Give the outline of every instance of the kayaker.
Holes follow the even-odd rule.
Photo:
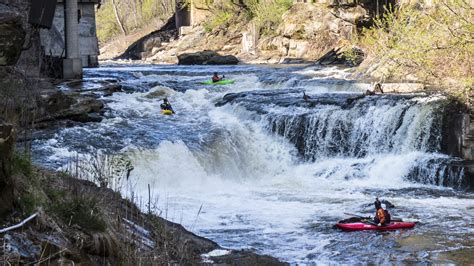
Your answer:
[[[163,102],[160,106],[162,111],[163,110],[168,110],[172,112],[173,114],[175,113],[172,107],[167,98],[165,98],[164,97]]]
[[[382,93],[382,94],[384,93],[382,87],[382,85],[378,82],[374,84],[371,89],[367,89],[365,93],[364,94],[365,96],[369,96],[374,95],[378,93]]]
[[[214,72],[214,74],[212,78],[212,82],[217,82],[223,80],[225,76],[224,75],[221,77],[219,77],[217,72]]]
[[[377,206],[381,206],[381,202],[379,200],[377,196],[374,203],[375,208],[377,208]]]
[[[310,98],[311,97],[307,95],[306,96],[305,91],[303,91],[303,99],[304,101],[308,101]]]
[[[375,223],[379,226],[384,226],[390,223],[390,215],[386,209],[385,211],[382,207],[382,205],[378,198],[377,197],[374,203],[376,211],[376,213],[374,219],[374,223]]]

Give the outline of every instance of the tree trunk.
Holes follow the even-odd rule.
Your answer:
[[[11,179],[11,169],[12,157],[14,141],[14,131],[12,126],[5,123],[0,119],[0,217],[2,217],[8,212],[12,210],[14,198],[13,193],[13,183]]]
[[[130,9],[132,10],[134,21],[135,27],[137,28],[141,26],[139,22],[138,15],[138,7],[137,0],[134,0],[129,3],[131,4]]]
[[[123,35],[127,35],[127,33],[122,21],[120,17],[119,12],[117,6],[116,0],[112,0],[112,4],[114,11],[115,16],[118,24],[123,34]]]

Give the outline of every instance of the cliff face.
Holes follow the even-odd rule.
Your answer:
[[[170,29],[163,29],[143,38],[132,46],[141,48],[130,54],[131,48],[120,58],[153,62],[176,63],[178,54],[207,50],[212,50],[224,54],[235,55],[243,61],[253,63],[277,63],[294,59],[310,61],[316,60],[330,50],[347,44],[355,31],[365,20],[370,19],[372,12],[369,6],[350,4],[326,2],[317,4],[303,3],[293,4],[278,20],[279,25],[273,25],[268,29],[263,28],[267,22],[261,22],[256,18],[248,20],[248,8],[243,1],[236,1],[232,5],[232,11],[226,11],[228,7],[221,7],[222,3],[217,0],[214,7],[204,8],[199,6],[193,13],[199,20],[197,26],[181,28],[181,35],[174,38],[160,39],[160,35],[165,35]],[[202,18],[204,14],[208,14],[214,12],[223,12],[215,17],[207,15],[207,20]]]
[[[40,57],[40,51],[39,32],[33,29],[28,22],[29,1],[25,0],[0,0],[0,69],[7,67],[14,68],[16,72],[19,72],[28,77],[39,77]]]
[[[368,15],[368,11],[362,7],[357,5],[343,8],[309,4],[294,4],[283,16],[283,23],[278,27],[276,36],[262,36],[257,45],[257,50],[263,54],[276,55],[282,58],[301,58],[307,60],[315,60],[319,58],[331,49],[343,46],[349,41],[357,27],[358,22]]]
[[[20,56],[25,37],[25,31],[22,26],[21,17],[20,13],[16,11],[12,8],[6,5],[0,4],[0,66],[14,65],[18,60]]]

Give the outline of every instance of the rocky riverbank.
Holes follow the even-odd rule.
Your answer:
[[[14,177],[15,187],[15,197],[19,198],[15,205],[15,211],[0,221],[1,228],[18,223],[32,213],[37,213],[36,217],[20,228],[2,232],[0,238],[3,247],[0,251],[1,262],[9,264],[27,264],[32,263],[105,265],[120,264],[124,265],[151,264],[188,264],[217,263],[225,265],[235,264],[248,265],[285,265],[277,260],[268,256],[262,256],[246,251],[237,251],[224,249],[214,242],[191,233],[178,224],[173,223],[152,214],[143,213],[133,202],[124,199],[117,193],[109,189],[101,188],[90,182],[76,179],[65,174],[32,168],[31,171],[17,169]]]

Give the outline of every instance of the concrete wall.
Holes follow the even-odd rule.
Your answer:
[[[186,1],[182,0],[177,0],[176,3],[176,11],[175,15],[176,27],[178,30],[180,27],[187,26],[191,26],[192,24],[192,20],[191,9],[186,3]]]
[[[79,48],[83,67],[96,67],[98,63],[99,47],[96,32],[95,9],[94,3],[79,3],[79,8],[81,11],[81,18],[79,22]],[[50,30],[42,29],[40,33],[41,37],[41,43],[44,54],[49,56],[50,55],[60,57],[65,57],[64,25],[64,6],[62,3],[58,3],[56,10],[52,28]]]
[[[200,0],[191,0],[188,5],[185,5],[186,1],[182,0],[176,0],[176,11],[175,15],[176,23],[176,28],[180,30],[180,27],[194,26],[199,24],[202,22],[207,20],[211,14],[209,7],[206,1]],[[183,31],[187,31],[184,28]]]

